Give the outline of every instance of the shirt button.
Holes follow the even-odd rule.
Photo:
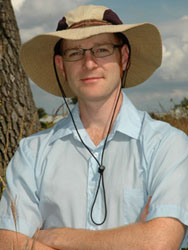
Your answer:
[[[95,158],[96,156],[97,158],[99,153],[95,152],[94,154]]]

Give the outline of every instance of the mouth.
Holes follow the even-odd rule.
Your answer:
[[[82,78],[81,81],[85,83],[94,83],[104,78],[102,77],[84,77],[86,78]]]

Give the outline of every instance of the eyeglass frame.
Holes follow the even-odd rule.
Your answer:
[[[83,59],[85,55],[86,51],[90,51],[92,55],[96,58],[104,58],[110,56],[114,53],[114,49],[116,48],[120,48],[124,45],[122,44],[114,44],[107,43],[103,44],[94,46],[93,47],[88,49],[80,48],[74,48],[66,49],[66,50],[61,52],[61,56],[63,57],[64,61],[71,62],[79,61]],[[101,46],[105,46],[103,45],[112,45],[112,53],[109,54],[104,56],[96,56],[94,53],[93,49]],[[83,52],[81,53],[81,57],[80,59],[72,60],[68,60],[64,57],[66,52],[67,51],[73,50],[73,51],[75,50]]]

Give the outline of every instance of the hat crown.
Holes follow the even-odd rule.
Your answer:
[[[66,18],[66,22],[68,25],[68,27],[76,23],[78,23],[82,21],[89,20],[103,20],[103,17],[105,12],[108,8],[104,6],[88,5],[86,6],[80,6],[77,8],[73,10],[69,11],[65,17]]]
[[[122,24],[122,22],[116,13],[110,9],[104,6],[86,5],[88,6],[81,6],[75,9],[70,11],[58,22],[57,31],[62,30],[68,29],[72,27],[76,28],[75,27],[75,24],[81,24],[85,23],[81,26],[88,26],[84,24],[88,21],[90,22],[97,21],[98,23],[92,24],[97,25],[107,24],[112,24],[116,25],[118,24]],[[91,23],[90,24],[92,27]]]

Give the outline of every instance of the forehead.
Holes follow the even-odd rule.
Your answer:
[[[86,39],[78,40],[70,40],[64,39],[62,45],[63,43],[63,49],[78,47],[89,48],[95,45],[107,43],[113,43],[117,42],[117,40],[116,36],[112,33],[104,33],[106,34],[101,34],[90,37]]]

